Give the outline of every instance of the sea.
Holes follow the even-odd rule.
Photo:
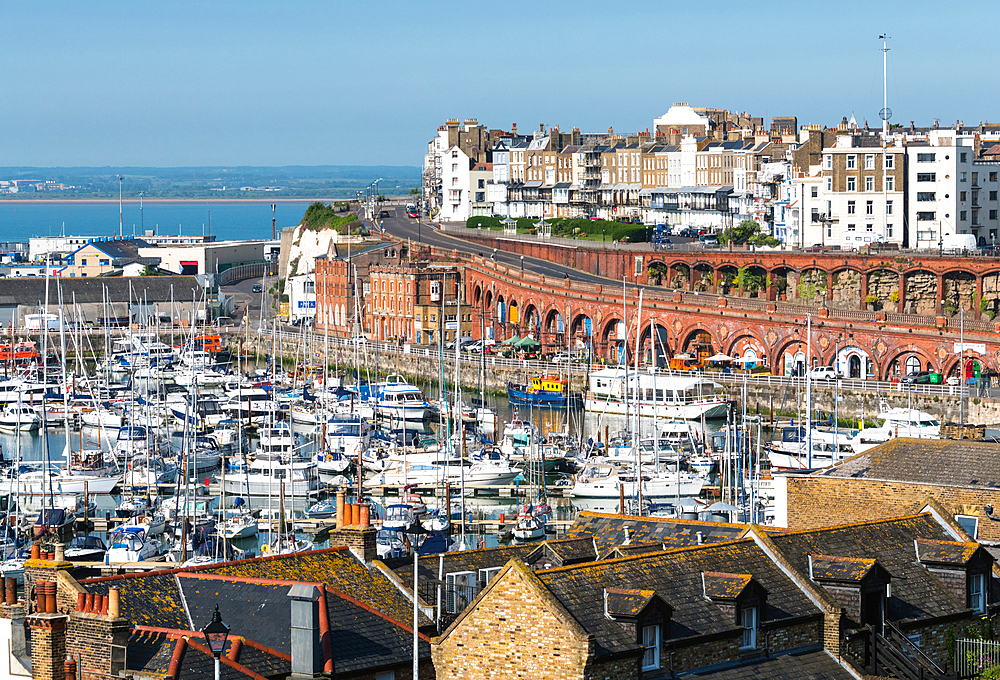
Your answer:
[[[272,235],[272,203],[267,201],[198,202],[176,201],[144,201],[141,209],[138,201],[130,200],[122,204],[121,221],[123,234],[141,236],[145,230],[153,230],[158,234],[214,234],[218,240],[270,239]],[[0,242],[26,242],[31,236],[113,236],[119,233],[119,207],[118,202],[67,201],[38,202],[0,201]],[[275,201],[274,213],[278,234],[282,228],[299,224],[311,200],[297,201]]]

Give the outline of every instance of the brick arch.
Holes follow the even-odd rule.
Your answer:
[[[771,352],[769,365],[772,367],[772,373],[783,368],[783,359],[786,352],[790,352],[793,356],[801,352],[804,356],[807,354],[807,345],[805,337],[802,337],[792,334],[777,342]],[[818,347],[813,349],[813,355],[815,356]],[[809,358],[807,355],[807,364],[809,363]]]
[[[684,352],[697,338],[699,334],[706,333],[709,335],[713,348],[720,348],[721,344],[717,332],[703,324],[696,323],[683,329],[680,333],[676,333],[676,337],[678,341],[678,345],[674,350],[678,352]]]
[[[472,301],[474,305],[479,306],[479,305],[483,298],[483,288],[479,283],[475,283],[473,290]]]
[[[883,362],[882,367],[877,367],[877,373],[880,377],[880,379],[885,380],[890,378],[890,372],[894,364],[904,358],[899,375],[905,375],[906,371],[905,366],[905,358],[911,355],[915,355],[919,357],[921,364],[920,370],[925,370],[929,362],[936,366],[938,362],[933,355],[922,347],[914,345],[907,344],[890,351]]]
[[[640,350],[644,358],[646,357],[653,341],[652,331],[655,325],[665,330],[664,336],[657,339],[655,343],[656,353],[658,356],[662,356],[661,352],[665,354],[667,358],[672,357],[676,350],[670,347],[669,339],[673,335],[673,331],[670,325],[666,322],[662,320],[654,318],[645,323],[640,338]]]
[[[952,372],[959,368],[961,359],[960,355],[950,355],[941,367],[941,371],[945,377],[950,376]],[[985,355],[966,353],[965,360],[972,359],[979,361],[982,367],[987,368],[991,364],[989,356]]]
[[[741,328],[732,334],[726,341],[724,353],[730,356],[735,356],[734,351],[738,343],[742,340],[749,338],[756,344],[763,354],[762,360],[767,361],[770,366],[770,353],[767,344],[764,339],[757,331],[747,328]]]
[[[716,270],[715,265],[709,262],[696,260],[691,263],[691,271],[695,273],[695,289],[704,276],[708,275],[710,281],[714,281],[715,273]],[[707,290],[715,291],[710,282],[709,287]]]
[[[522,328],[531,330],[535,332],[539,332],[541,323],[539,309],[534,301],[527,301],[523,303],[523,311],[519,310],[522,319],[521,324]]]
[[[616,332],[617,324],[623,321],[620,315],[612,313],[602,319],[597,341],[598,348],[596,352],[601,352],[604,357],[613,361],[617,361],[617,355],[615,351],[618,342]],[[626,339],[626,356],[628,356],[628,343]]]

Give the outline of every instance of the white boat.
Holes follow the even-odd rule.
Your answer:
[[[508,460],[471,462],[452,459],[436,463],[413,463],[404,459],[386,459],[383,471],[365,481],[364,484],[378,486],[401,486],[409,484],[424,486],[432,486],[443,481],[458,484],[464,479],[464,483],[488,486],[499,486],[512,483],[522,472],[521,468],[511,466]]]
[[[318,489],[320,484],[315,462],[286,462],[279,456],[268,454],[258,454],[257,458],[248,466],[245,472],[226,475],[224,487],[227,494],[247,496],[266,496],[270,494],[277,496],[283,487],[285,497],[294,495],[302,497]]]
[[[21,403],[25,404],[40,403],[44,401],[48,386],[41,382],[33,381],[18,376],[5,380],[0,380],[0,403]]]
[[[926,439],[940,439],[940,422],[932,414],[914,409],[902,408],[890,408],[886,399],[880,399],[880,412],[876,418],[882,421],[881,425],[873,428],[865,428],[859,431],[851,441],[851,447],[854,454],[861,453],[877,445],[898,437],[904,437]]]
[[[640,490],[636,480],[637,476],[631,467],[602,463],[589,463],[579,477],[571,490],[571,496],[591,498],[619,498],[623,493],[626,498],[637,496]],[[705,482],[703,478],[689,473],[664,470],[648,471],[644,468],[642,473],[641,490],[643,498],[653,501],[665,501],[678,497],[691,497],[698,496]]]
[[[783,427],[780,441],[773,441],[767,450],[772,469],[783,470],[797,470],[825,468],[838,463],[853,454],[851,442],[858,432],[845,428],[835,432],[829,429],[812,428],[811,433],[812,456],[809,455],[809,438],[805,427]]]
[[[589,389],[584,400],[584,409],[592,413],[624,415],[638,410],[640,416],[667,419],[679,418],[687,420],[725,416],[728,404],[723,393],[717,394],[720,385],[702,377],[654,374],[633,371],[620,366],[595,371],[590,374]]]
[[[376,408],[377,413],[393,422],[414,421],[419,422],[423,420],[427,414],[428,404],[418,387],[407,382],[401,375],[390,375],[385,382],[379,384],[375,390]]]
[[[514,455],[524,456],[529,453],[533,443],[537,443],[539,436],[539,431],[536,425],[529,421],[521,420],[516,417],[504,425],[499,444],[500,452],[507,457]]]
[[[149,538],[146,532],[142,527],[134,526],[129,526],[118,529],[111,533],[108,542],[110,546],[105,554],[104,559],[105,564],[131,563],[145,561],[160,554],[162,546],[161,542],[155,539]]]
[[[257,451],[260,453],[277,455],[287,457],[292,455],[294,448],[294,438],[288,423],[282,422],[278,422],[272,426],[261,431]]]
[[[47,472],[41,469],[22,472],[18,477],[18,484],[21,494],[32,495],[46,495],[50,493],[63,494],[82,494],[85,490],[90,494],[109,494],[121,481],[122,477],[120,473],[109,475],[94,476],[83,474],[71,473],[55,468],[49,468]]]
[[[248,514],[244,514],[226,520],[217,526],[217,532],[227,539],[232,540],[247,538],[258,534],[258,520],[252,515]]]
[[[349,461],[357,459],[360,453],[364,452],[368,447],[370,442],[370,433],[368,424],[363,420],[359,414],[348,413],[346,414],[335,414],[329,418],[326,424],[326,448],[328,452],[338,453]],[[321,465],[321,471],[341,472],[347,467],[335,465]]]
[[[273,555],[297,553],[313,550],[315,545],[311,542],[297,537],[293,534],[277,537],[269,544],[262,545],[262,552]]]
[[[119,428],[112,448],[117,458],[122,461],[132,459],[140,455],[160,455],[169,451],[169,442],[163,437],[152,432],[143,425],[130,425]]]
[[[235,420],[227,419],[223,419],[216,424],[211,432],[205,435],[215,440],[221,450],[225,451],[244,450],[247,439],[241,432],[239,425]]]
[[[545,537],[545,522],[543,518],[531,515],[527,516],[519,517],[516,525],[513,531],[513,535],[515,539],[524,541],[537,539]]]
[[[203,368],[195,368],[187,367],[178,370],[173,373],[173,380],[177,385],[191,386],[195,385],[199,386],[212,387],[220,385],[225,381],[226,376]]]
[[[33,431],[38,430],[41,425],[41,418],[37,412],[31,407],[26,405],[10,404],[0,412],[0,429],[12,431]]]
[[[174,462],[169,462],[161,456],[154,456],[143,454],[135,457],[129,464],[129,468],[125,478],[130,485],[151,487],[163,484],[171,484],[177,479],[178,469]]]
[[[101,406],[92,410],[84,410],[81,415],[81,420],[85,425],[107,429],[112,429],[121,428],[125,423],[125,419],[123,415],[111,409]]]
[[[77,561],[92,562],[101,561],[107,549],[105,544],[99,536],[89,535],[76,535],[67,546],[65,550],[65,558],[69,561]]]
[[[234,390],[227,392],[228,400],[222,404],[223,409],[229,413],[235,418],[257,423],[262,422],[264,418],[275,411],[275,406],[264,389],[252,387],[240,387]]]

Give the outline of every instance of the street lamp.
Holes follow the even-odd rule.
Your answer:
[[[119,197],[120,219],[120,223],[119,236],[122,237],[123,235],[123,220],[122,197],[122,188],[123,176],[118,175],[119,187]]]
[[[209,648],[215,658],[215,679],[220,680],[220,658],[225,648],[228,636],[231,628],[222,621],[218,606],[216,605],[211,622],[204,627],[201,632],[203,633]]]
[[[524,268],[524,255],[520,255],[520,258],[521,272],[523,278]]]
[[[145,234],[144,230],[143,207],[143,200],[144,192],[139,190],[140,206],[140,222],[141,220],[140,229],[144,235]]]

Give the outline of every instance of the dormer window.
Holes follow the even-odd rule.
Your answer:
[[[660,646],[669,628],[672,615],[672,607],[651,590],[637,590],[614,588],[605,588],[604,593],[604,609],[606,617],[617,622],[636,637],[636,642],[643,648],[642,665],[643,671],[660,669]]]
[[[970,607],[974,613],[982,615],[986,613],[987,604],[986,585],[986,574],[979,573],[970,575],[969,584],[969,593]]]
[[[965,601],[970,609],[977,614],[985,614],[989,603],[989,575],[992,570],[994,559],[980,544],[973,542],[959,542],[916,539],[914,543],[917,559],[928,571],[938,577],[945,586],[958,598]]]
[[[642,643],[644,650],[642,662],[642,671],[647,671],[659,669],[660,665],[659,659],[660,653],[660,625],[648,625],[642,627]]]
[[[743,607],[740,612],[740,622],[744,629],[742,638],[741,649],[755,649],[757,646],[757,632],[759,625],[759,609],[755,606]]]
[[[736,574],[716,572],[702,572],[703,594],[720,608],[731,620],[734,626],[742,627],[741,650],[757,650],[758,633],[766,601],[767,591],[749,574]]]

